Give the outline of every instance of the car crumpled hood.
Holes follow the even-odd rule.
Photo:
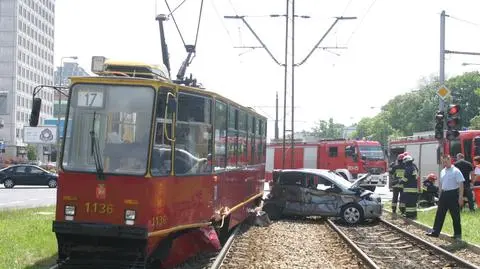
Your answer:
[[[365,174],[353,182],[350,188],[352,189],[358,187],[363,181],[364,180],[369,176],[370,176],[370,173],[366,173],[368,174]]]

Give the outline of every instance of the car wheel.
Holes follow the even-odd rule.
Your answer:
[[[273,203],[268,203],[263,206],[263,210],[268,214],[270,220],[277,220],[281,218],[282,214],[282,210],[280,207]]]
[[[11,179],[5,179],[4,182],[4,187],[7,188],[13,188],[14,186],[15,185],[13,180]]]
[[[57,181],[53,179],[50,179],[47,184],[49,188],[56,188],[57,186]]]
[[[363,219],[363,211],[361,207],[359,205],[355,204],[348,204],[342,208],[341,215],[341,217],[346,223],[351,224],[356,224],[360,223]]]

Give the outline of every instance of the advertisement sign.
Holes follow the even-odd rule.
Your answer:
[[[53,119],[45,119],[44,122],[44,126],[57,126],[57,119],[55,118],[51,118]],[[59,124],[59,137],[62,138],[63,138],[64,126],[65,121],[64,119],[60,119]],[[69,137],[69,135],[66,136]]]
[[[24,127],[24,143],[41,144],[55,144],[57,139],[56,134],[56,127],[46,126],[41,126],[37,127]]]

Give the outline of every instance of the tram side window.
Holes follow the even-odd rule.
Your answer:
[[[264,163],[266,162],[266,137],[267,127],[267,123],[266,121],[262,121],[262,131],[261,135],[262,139],[262,158],[261,162]]]
[[[238,166],[245,166],[247,163],[247,119],[247,115],[245,111],[239,110],[238,115]]]
[[[211,110],[212,104],[212,100],[206,97],[183,93],[180,93],[178,97],[178,115],[176,123],[175,163],[174,164],[175,174],[179,175],[190,174],[198,174],[211,173],[212,171],[209,161],[211,157],[213,148],[212,129],[212,115]]]
[[[249,115],[249,119],[248,121],[249,127],[248,125],[249,134],[248,132],[249,145],[248,150],[249,148],[249,162],[250,164],[254,164],[256,163],[255,158],[255,124],[256,120],[253,116]]]
[[[167,90],[159,92],[157,99],[156,114],[156,123],[157,121],[155,140],[155,144],[171,146],[171,143],[169,139],[172,135],[171,130],[171,126],[173,114],[174,111],[168,111],[168,116],[165,120],[165,113]],[[167,131],[165,135],[164,128],[164,124],[166,124]]]
[[[255,152],[255,162],[256,164],[261,163],[262,154],[261,149],[262,151],[262,146],[261,142],[262,138],[260,134],[261,130],[261,121],[257,119],[255,122]]]
[[[227,105],[219,101],[216,101],[215,104],[215,162],[214,167],[215,165],[215,172],[225,168],[226,164],[227,154],[226,144],[227,138],[226,129],[227,131]]]
[[[228,151],[227,155],[228,157],[227,160],[227,168],[236,168],[237,166],[238,136],[238,123],[237,119],[238,115],[238,109],[230,105],[228,111],[229,109],[228,116],[228,121],[227,144]]]
[[[153,176],[165,176],[170,174],[171,170],[171,148],[172,144],[169,139],[172,139],[172,123],[173,111],[168,110],[168,116],[165,120],[165,114],[166,100],[167,92],[173,90],[164,88],[159,91],[157,98],[156,113],[156,123],[155,142],[154,148],[152,152],[151,168],[151,172]]]

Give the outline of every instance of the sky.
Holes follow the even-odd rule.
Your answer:
[[[480,20],[478,16],[480,0],[401,0],[295,0],[295,15],[310,17],[295,19],[295,64],[301,63],[338,16],[354,16],[357,20],[340,20],[319,46],[346,47],[346,49],[316,49],[304,64],[295,67],[294,82],[295,131],[310,130],[316,121],[332,119],[349,126],[364,117],[371,117],[379,113],[381,107],[396,96],[416,89],[422,79],[439,73],[440,13],[444,10],[449,16],[446,20],[446,50],[480,52]],[[286,1],[274,0],[205,0],[195,56],[186,74],[192,73],[204,87],[232,99],[245,106],[251,107],[269,118],[267,133],[268,138],[274,137],[275,95],[279,94],[280,136],[283,128],[284,68],[276,63],[264,49],[240,49],[235,47],[261,45],[241,20],[225,19],[224,15],[247,15],[246,20],[280,64],[285,64],[285,17],[271,17],[272,14],[284,15],[286,11]],[[55,64],[59,65],[63,56],[78,56],[77,62],[86,70],[90,70],[92,56],[99,55],[112,59],[138,61],[154,64],[162,63],[159,30],[155,15],[169,13],[164,0],[56,0],[55,21]],[[173,14],[186,44],[194,44],[201,0],[186,0]],[[182,41],[171,17],[165,26],[173,78],[186,55]],[[446,58],[445,68],[446,78],[479,69],[480,65],[462,66],[464,62],[480,64],[480,57],[448,54]],[[287,130],[291,130],[291,71],[289,67],[287,94]],[[291,30],[289,37],[288,65],[292,62]],[[171,10],[184,0],[168,0]]]

